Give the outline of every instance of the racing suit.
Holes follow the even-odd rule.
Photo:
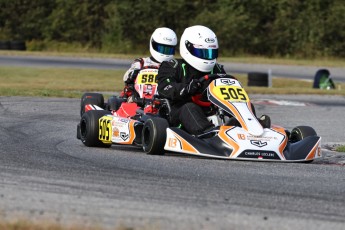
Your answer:
[[[159,69],[160,63],[152,57],[143,57],[145,58],[141,58],[135,59],[131,66],[126,72],[123,77],[123,81],[125,82],[125,86],[124,90],[120,93],[120,97],[124,97],[127,98],[131,96],[133,91],[133,85],[138,74],[141,69],[150,67]]]
[[[170,121],[171,125],[176,126],[181,125],[188,132],[195,135],[200,133],[215,126],[210,122],[208,120],[202,108],[194,103],[192,101],[192,95],[185,94],[184,91],[189,83],[194,79],[199,79],[204,76],[211,73],[214,74],[221,73],[225,73],[222,65],[216,64],[213,70],[208,73],[198,71],[182,59],[173,59],[167,62],[162,62],[157,75],[158,83],[158,92],[161,97],[167,98],[170,102],[171,109],[170,116]]]

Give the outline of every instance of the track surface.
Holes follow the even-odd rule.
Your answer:
[[[76,137],[76,125],[79,120],[79,99],[5,97],[0,97],[0,216],[6,219],[22,218],[57,221],[64,224],[77,223],[84,225],[96,225],[111,228],[115,226],[125,226],[139,229],[345,229],[345,155],[323,149],[323,154],[328,154],[325,158],[309,164],[293,164],[216,160],[186,157],[176,155],[154,156],[145,155],[138,148],[117,146],[107,149],[85,147]],[[295,102],[307,102],[307,106],[276,106],[266,102],[261,95],[252,95],[258,114],[266,113],[270,115],[273,123],[289,128],[299,125],[312,125],[323,139],[323,145],[332,142],[344,142],[344,111],[345,99],[341,97],[288,97]],[[269,99],[286,100],[283,96],[273,96]]]

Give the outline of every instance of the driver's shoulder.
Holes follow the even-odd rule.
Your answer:
[[[216,63],[213,70],[214,73],[226,73],[224,69],[224,65],[220,64],[221,63]]]
[[[162,62],[162,65],[164,65],[164,64],[175,69],[180,68],[183,63],[183,60],[182,59],[178,59],[173,58],[173,59],[168,60],[170,61],[166,61]]]

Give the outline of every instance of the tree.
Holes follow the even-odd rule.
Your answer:
[[[92,46],[100,48],[102,39],[101,39],[104,28],[105,17],[106,17],[105,6],[109,1],[77,0],[72,1],[66,0],[56,0],[56,5],[48,19],[50,25],[45,28],[45,37],[49,40],[53,40],[67,42],[79,42],[83,45],[89,44]]]
[[[55,5],[54,1],[37,0],[33,1],[27,0],[14,0],[10,1],[6,0],[0,0],[0,31],[2,31],[4,37],[10,40],[23,40],[40,39],[44,39],[42,31],[45,26],[46,19],[50,14]]]

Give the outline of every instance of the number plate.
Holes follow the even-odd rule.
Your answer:
[[[158,72],[159,71],[152,71],[148,72],[140,72],[138,75],[136,80],[137,84],[149,84],[156,85],[158,81],[156,77],[156,76]]]
[[[249,100],[249,98],[247,94],[243,88],[242,87],[225,85],[220,85],[222,86],[216,86],[212,89],[212,93],[217,97],[222,100],[234,102],[248,102]]]
[[[104,143],[112,143],[112,127],[111,123],[112,119],[113,118],[105,116],[99,119],[99,140],[100,140]]]

